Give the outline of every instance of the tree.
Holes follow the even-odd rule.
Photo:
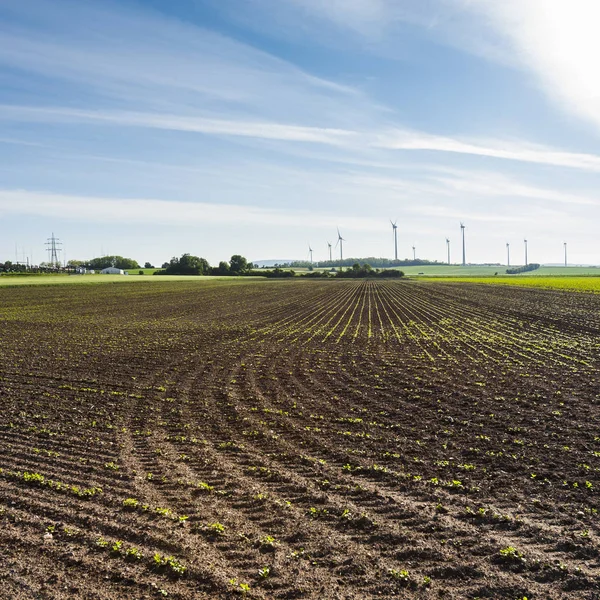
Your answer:
[[[138,263],[133,259],[124,257],[117,255],[112,255],[92,259],[88,262],[90,269],[101,270],[105,268],[112,267],[125,270],[128,269],[139,269],[140,267]]]
[[[218,266],[217,268],[213,270],[216,275],[229,275],[230,273],[230,266],[228,262],[224,261],[220,261]]]
[[[144,268],[149,269],[154,268],[154,266],[149,262],[145,262],[144,267]]]
[[[242,274],[248,271],[249,267],[248,262],[246,258],[240,255],[233,255],[230,260],[230,271],[234,274]]]
[[[180,257],[182,258],[173,257],[166,267],[160,274],[189,275],[208,275],[210,272],[210,266],[206,259],[185,253]]]

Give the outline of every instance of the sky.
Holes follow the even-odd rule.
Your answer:
[[[207,258],[213,265],[238,253],[250,259],[307,259],[310,244],[315,261],[323,260],[341,232],[345,257],[394,256],[392,221],[397,222],[399,258],[412,257],[444,261],[449,238],[452,262],[460,262],[460,222],[465,224],[467,263],[506,263],[508,242],[513,265],[524,263],[524,239],[528,240],[528,262],[562,263],[567,241],[569,264],[600,264],[600,73],[598,69],[600,4],[595,0],[217,0],[0,0],[0,260],[47,261],[45,242],[53,234],[60,239],[66,260],[117,254],[158,265],[185,252]]]

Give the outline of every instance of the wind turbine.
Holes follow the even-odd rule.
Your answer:
[[[563,243],[564,247],[564,259],[565,267],[567,267],[567,242],[565,242]]]
[[[310,256],[310,262],[312,266],[313,260],[313,251],[309,243],[308,247],[308,251]]]
[[[343,241],[345,241],[340,232],[338,227],[337,231],[338,235],[338,236],[336,244],[336,248],[339,243],[340,249],[340,261],[343,261]]]
[[[415,245],[412,246],[413,254],[413,260],[416,261],[416,249]]]
[[[507,254],[507,266],[510,267],[510,243],[507,242],[506,244]]]
[[[448,238],[446,238],[447,254],[447,260],[449,266],[450,264],[450,239]]]
[[[524,239],[525,257],[525,266],[528,266],[528,240],[526,239]]]
[[[393,223],[390,219],[390,222],[393,228],[394,242],[394,252],[395,259],[397,262],[398,258],[397,235],[397,221]]]
[[[332,262],[332,244],[328,242],[327,243],[329,254],[329,261]]]
[[[462,265],[466,267],[466,257],[465,236],[465,226],[461,221],[460,225],[462,237]]]

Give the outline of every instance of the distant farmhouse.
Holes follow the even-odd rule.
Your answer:
[[[103,274],[124,275],[126,274],[124,270],[116,268],[117,267],[108,267],[106,268],[101,270],[100,273]]]

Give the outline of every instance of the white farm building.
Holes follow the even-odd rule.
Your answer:
[[[104,274],[125,275],[126,274],[124,270],[113,267],[110,267],[103,269],[99,273]]]

